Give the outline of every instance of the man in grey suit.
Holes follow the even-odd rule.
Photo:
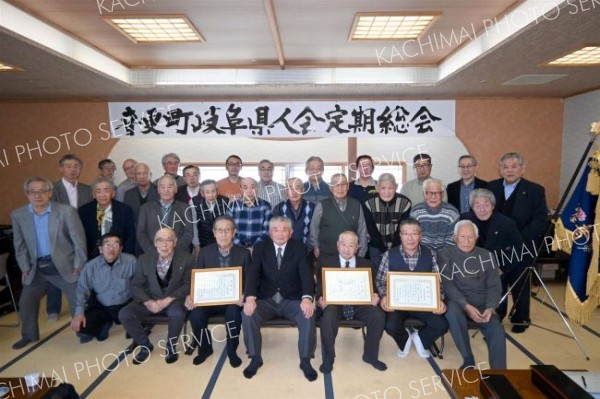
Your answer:
[[[177,237],[177,249],[187,252],[191,252],[190,244],[192,243],[194,223],[192,209],[188,209],[187,205],[182,202],[174,200],[175,194],[177,190],[175,179],[170,175],[165,175],[158,179],[158,184],[159,200],[148,202],[141,207],[138,219],[137,232],[137,241],[143,253],[153,252],[154,250],[152,239],[157,231],[163,227],[168,227],[174,230]]]
[[[50,286],[56,287],[64,292],[69,302],[71,314],[73,317],[76,302],[75,293],[78,277],[87,259],[85,235],[81,222],[75,209],[67,205],[50,202],[54,186],[49,180],[38,176],[25,180],[24,189],[30,203],[12,212],[13,237],[17,262],[22,272],[23,289],[19,306],[22,323],[22,338],[13,345],[13,349],[21,349],[31,342],[39,340],[38,316],[40,299],[46,294]]]
[[[161,340],[157,345],[166,349],[165,360],[168,364],[174,363],[179,358],[176,349],[176,344],[186,318],[187,310],[183,304],[190,291],[191,271],[193,267],[193,257],[187,253],[175,250],[177,238],[173,230],[168,228],[161,228],[156,233],[154,239],[156,251],[146,253],[138,258],[137,265],[131,285],[133,302],[121,309],[118,317],[124,328],[133,339],[134,344],[140,347],[138,353],[134,349],[133,364],[140,364],[146,361],[154,347],[150,342],[141,321],[145,317],[157,314],[163,314],[169,317],[167,341]]]
[[[75,210],[92,200],[92,192],[91,187],[78,181],[83,164],[82,160],[74,154],[65,154],[59,161],[59,169],[63,178],[55,182],[51,201],[72,206]],[[61,291],[52,285],[49,289],[47,297],[47,305],[48,321],[57,321],[60,316],[62,306],[62,296]]]

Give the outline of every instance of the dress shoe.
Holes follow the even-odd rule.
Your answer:
[[[308,358],[303,358],[302,360],[301,358],[300,368],[303,372],[305,377],[308,381],[314,381],[317,379],[318,375],[316,371],[312,366],[310,363],[310,359]]]
[[[411,335],[412,340],[414,344],[416,350],[420,357],[425,358],[429,358],[430,354],[428,350],[424,348],[424,347],[418,334],[418,331],[414,331]]]
[[[59,320],[60,316],[60,314],[56,313],[49,313],[47,317],[47,321],[50,322],[57,322]]]
[[[30,343],[34,341],[24,337],[21,338],[21,339],[14,344],[13,344],[12,348],[16,350],[21,349],[28,345]]]
[[[209,356],[213,354],[213,350],[212,345],[206,352],[202,353],[198,352],[200,353],[195,357],[194,356],[193,363],[195,365],[199,365],[203,363]]]
[[[80,344],[84,344],[89,342],[93,340],[93,337],[90,335],[82,333],[78,333]]]
[[[112,325],[112,322],[109,321],[104,324],[101,329],[97,336],[97,340],[100,341],[104,341],[108,338],[109,334],[109,331]]]
[[[165,360],[167,364],[171,364],[177,361],[178,359],[178,353],[176,353],[176,348],[172,347],[171,347],[167,349],[166,352]]]
[[[154,348],[152,344],[150,343],[145,344],[147,345],[142,345],[138,346],[139,350],[136,354],[135,352],[133,358],[133,363],[134,365],[138,365],[143,363],[150,357],[150,353]]]

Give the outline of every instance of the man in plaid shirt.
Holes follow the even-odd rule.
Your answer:
[[[252,247],[257,243],[269,237],[268,231],[269,227],[269,221],[272,215],[271,206],[268,202],[257,197],[257,182],[251,178],[244,178],[241,182],[243,197],[230,203],[227,214],[232,217],[237,227],[236,235],[234,239],[234,243],[245,247],[252,251]]]

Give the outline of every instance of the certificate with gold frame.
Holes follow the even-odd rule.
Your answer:
[[[441,296],[439,275],[435,273],[399,272],[387,272],[387,308],[394,310],[433,312],[440,309],[441,301]]]
[[[242,297],[242,266],[235,267],[196,269],[192,270],[191,289],[191,296],[194,306],[212,306],[234,304],[238,302]]]
[[[373,288],[372,285],[372,276],[370,268],[346,268],[332,267],[332,268],[322,268],[323,299],[329,304],[354,305],[366,305],[371,304]]]

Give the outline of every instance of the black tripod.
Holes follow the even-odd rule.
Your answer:
[[[537,247],[531,264],[525,268],[513,284],[508,287],[507,291],[501,298],[500,303],[507,300],[509,294],[523,277],[530,283],[532,276],[536,277],[539,285],[544,291],[550,300],[555,311],[560,317],[586,359],[590,359],[576,336],[569,323],[561,311],[538,272],[536,268],[540,254],[546,240],[542,240]],[[553,229],[553,225],[559,218],[562,209],[569,193],[584,163],[588,157],[588,154],[598,135],[593,134],[567,186],[551,219],[547,224],[544,238],[550,236]],[[516,299],[514,298],[514,303],[509,313],[509,317],[513,315],[516,309],[516,305],[524,292],[530,295],[529,285],[524,283]]]

